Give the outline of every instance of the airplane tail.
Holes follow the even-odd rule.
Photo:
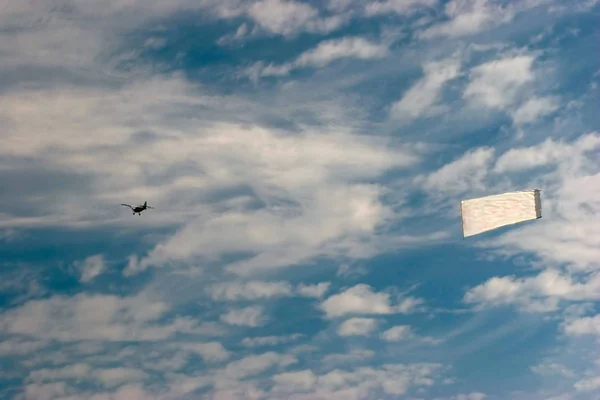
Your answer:
[[[147,201],[144,202],[144,207],[148,206],[147,205]]]

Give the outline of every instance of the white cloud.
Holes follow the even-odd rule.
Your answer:
[[[596,377],[581,380],[575,383],[574,388],[579,392],[592,392],[596,391],[600,389],[600,376]]]
[[[446,83],[458,77],[460,70],[460,63],[455,59],[451,58],[442,61],[432,62],[423,65],[424,77],[422,78],[405,93],[402,99],[392,104],[390,112],[392,118],[401,118],[412,119],[437,113],[435,105],[439,99],[441,91]]]
[[[220,317],[221,321],[230,325],[242,326],[255,327],[262,325],[266,322],[267,318],[264,314],[263,308],[259,306],[251,306],[246,308],[238,309],[233,309],[228,312]]]
[[[145,372],[137,369],[117,367],[118,368],[93,368],[87,364],[79,363],[64,367],[53,369],[44,369],[32,371],[27,378],[27,382],[31,382],[39,384],[45,382],[71,380],[78,381],[94,381],[98,382],[107,388],[113,388],[126,383],[141,381],[147,380],[148,376]]]
[[[149,78],[146,72],[136,70],[129,76],[122,71],[117,75],[102,70],[97,77],[111,80],[102,88],[94,84],[65,87],[32,86],[18,91],[4,91],[0,97],[0,113],[11,121],[11,128],[4,136],[0,153],[14,157],[32,157],[41,163],[40,169],[46,169],[46,162],[67,174],[66,182],[74,181],[81,173],[80,183],[69,189],[61,186],[60,195],[44,193],[43,210],[32,207],[39,215],[21,216],[6,210],[0,217],[0,226],[125,226],[131,223],[114,204],[150,199],[160,210],[136,220],[139,227],[181,227],[173,237],[165,239],[146,257],[134,258],[124,272],[128,276],[152,266],[161,266],[171,261],[186,263],[218,259],[231,253],[254,254],[251,258],[223,266],[244,275],[260,269],[285,267],[320,256],[363,258],[382,251],[382,242],[373,233],[393,219],[394,210],[380,199],[387,189],[372,182],[391,169],[411,166],[419,160],[418,153],[399,145],[391,138],[357,135],[348,116],[354,113],[340,97],[323,102],[294,102],[288,93],[273,94],[273,107],[240,97],[208,95],[202,88],[177,74]],[[299,134],[263,126],[262,121],[307,114],[327,124],[307,125],[298,120]],[[207,197],[247,187],[247,195],[211,203]],[[94,62],[113,72],[99,50],[90,57],[90,69],[95,75]],[[24,203],[35,201],[36,195],[20,199]],[[239,119],[236,123],[228,122],[233,114]],[[258,202],[265,205],[260,210],[255,207]],[[179,118],[184,109],[187,117]]]
[[[92,280],[99,275],[104,271],[105,265],[104,259],[102,255],[95,255],[87,258],[81,263],[79,267],[81,272],[80,282],[88,282]]]
[[[546,376],[561,375],[559,376],[571,377],[575,376],[573,372],[562,364],[554,363],[542,363],[531,367],[531,371],[539,375]]]
[[[470,74],[471,79],[462,96],[474,107],[484,107],[492,109],[504,110],[511,106],[517,101],[523,87],[534,80],[534,75],[532,68],[535,57],[528,55],[520,55],[512,57],[506,57],[488,62],[473,68]]]
[[[511,113],[512,118],[515,125],[521,125],[533,123],[539,119],[556,111],[559,107],[559,100],[555,97],[534,97],[526,101],[517,109]]]
[[[299,294],[306,297],[311,297],[321,299],[325,294],[330,286],[330,282],[323,282],[313,285],[306,285],[302,284],[298,285],[297,289],[296,289]]]
[[[93,371],[93,377],[104,384],[104,386],[110,388],[119,386],[125,383],[140,381],[145,381],[148,377],[148,375],[142,371],[136,369],[116,367],[118,368],[102,369],[97,369]]]
[[[554,266],[563,265],[574,271],[593,271],[598,269],[600,257],[600,206],[597,201],[600,194],[600,168],[595,161],[600,147],[600,136],[595,133],[580,136],[570,143],[549,140],[533,146],[510,150],[498,159],[495,169],[498,173],[517,172],[522,173],[536,167],[545,167],[541,175],[533,181],[521,183],[530,187],[538,187],[542,189],[543,217],[535,223],[525,225],[486,243],[504,253],[511,254],[534,253],[542,260]],[[517,174],[511,174],[512,179],[517,179]],[[590,274],[589,279],[596,277]]]
[[[71,341],[86,340],[129,341],[148,341],[164,339],[178,332],[193,332],[197,325],[194,321],[178,317],[167,323],[158,322],[170,310],[164,302],[154,300],[143,294],[135,297],[120,297],[112,295],[93,295],[79,294],[73,297],[56,296],[43,300],[31,300],[23,305],[5,312],[0,323],[0,331],[6,333],[26,335],[45,340]]]
[[[286,367],[297,363],[297,359],[295,357],[288,355],[284,355],[273,352],[269,352],[258,355],[251,355],[239,360],[227,364],[217,375],[235,379],[240,379],[259,374],[275,366]]]
[[[423,343],[435,345],[442,343],[442,340],[438,339],[428,336],[418,336],[413,330],[410,326],[404,325],[399,325],[391,328],[385,331],[381,335],[382,339],[388,342],[396,342],[408,340]]]
[[[379,322],[375,319],[365,318],[351,318],[341,323],[337,331],[338,335],[343,337],[348,336],[368,336],[374,332],[377,328]]]
[[[345,19],[337,16],[327,17],[321,17],[316,9],[308,4],[299,2],[284,0],[261,0],[249,5],[247,13],[255,22],[268,32],[287,36],[301,32],[328,33],[340,27],[345,21]]]
[[[265,299],[283,296],[290,296],[293,291],[292,286],[286,282],[274,282],[251,281],[247,282],[234,282],[215,284],[211,285],[209,289],[212,299],[217,301],[222,300],[232,301],[241,300],[248,300]]]
[[[574,282],[570,276],[553,269],[548,269],[535,276],[527,278],[505,277],[494,277],[470,290],[465,295],[464,300],[468,303],[476,303],[486,306],[514,304],[529,312],[541,312],[556,311],[561,300],[572,301],[580,301],[600,299],[600,273],[592,274],[584,283]]]
[[[337,354],[329,354],[322,358],[321,363],[321,367],[325,370],[333,369],[336,367],[342,367],[347,368],[352,365],[364,365],[366,360],[372,359],[376,354],[374,351],[361,348],[353,348],[348,352]]]
[[[276,384],[280,385],[290,391],[301,391],[299,392],[311,390],[315,385],[317,381],[317,376],[310,370],[302,370],[304,371],[290,372],[284,373],[273,376],[273,379]]]
[[[297,295],[305,297],[322,298],[330,286],[330,282],[322,282],[318,284],[310,285],[300,284],[294,289],[290,283],[281,281],[276,282],[256,281],[240,282],[228,282],[213,284],[207,289],[212,299],[216,301],[238,301],[267,299],[281,297],[288,297]]]
[[[431,27],[420,33],[420,37],[429,39],[441,36],[457,37],[475,34],[483,30],[509,22],[514,17],[514,11],[512,6],[495,5],[493,0],[452,0],[445,5],[445,13],[449,21],[440,23]]]
[[[523,172],[529,169],[551,165],[556,165],[566,160],[571,160],[577,164],[582,157],[594,152],[600,150],[600,134],[592,133],[581,136],[572,143],[554,140],[550,138],[535,146],[512,149],[501,155],[496,162],[494,169],[495,173],[518,172]]]
[[[393,13],[404,15],[410,14],[422,8],[435,6],[438,0],[383,0],[371,2],[365,5],[365,15],[372,16]]]
[[[259,63],[248,69],[247,74],[256,80],[257,76],[284,76],[289,74],[292,70],[309,67],[314,68],[322,68],[337,60],[344,59],[354,59],[363,60],[380,59],[385,57],[390,53],[386,45],[372,42],[364,38],[358,37],[344,37],[340,39],[333,39],[322,41],[314,48],[306,51],[298,56],[294,61],[279,65]]]
[[[306,51],[297,58],[293,65],[302,67],[306,66],[321,67],[325,66],[338,59],[347,58],[361,59],[365,60],[382,58],[388,55],[388,48],[384,45],[373,43],[366,39],[359,37],[346,37],[339,39],[332,39],[319,43],[316,48]]]
[[[564,326],[564,331],[569,335],[576,336],[587,335],[591,335],[600,336],[600,315],[597,315],[593,317],[588,317],[578,318],[567,322]]]
[[[56,382],[58,383],[38,384],[33,384],[25,385],[23,392],[26,400],[51,400],[62,397],[67,393],[67,385],[63,382]]]
[[[390,297],[390,294],[381,292],[379,293],[372,291],[371,287],[365,284],[359,284],[340,293],[329,297],[321,304],[321,308],[325,313],[327,318],[331,318],[340,317],[349,314],[371,314],[380,315],[398,313],[409,313],[413,311],[416,305],[420,304],[421,300],[409,298],[405,299],[398,305],[392,305]]]
[[[427,387],[434,383],[433,377],[441,365],[437,364],[413,364],[409,365],[395,364],[387,364],[377,367],[361,367],[354,369],[345,368],[344,370],[336,369],[320,375],[311,370],[302,370],[283,373],[274,377],[276,384],[270,394],[274,398],[288,398],[296,400],[329,399],[341,400],[348,399],[361,399],[366,398],[368,393],[375,391],[381,391],[384,396],[401,396],[406,394],[411,387]]]
[[[177,347],[183,350],[197,354],[206,362],[212,363],[224,361],[228,359],[230,355],[229,353],[221,343],[217,342],[208,342],[204,343],[190,343],[178,344]]]
[[[441,398],[436,398],[433,400],[485,400],[487,397],[487,395],[483,393],[477,392],[472,392],[474,393],[464,394],[459,394],[454,396]]]
[[[357,250],[370,242],[364,238],[391,216],[389,209],[378,200],[383,190],[379,186],[348,182],[349,177],[357,183],[377,170],[382,172],[393,166],[411,165],[418,158],[391,149],[378,139],[356,136],[349,140],[343,139],[345,134],[309,133],[298,136],[281,136],[271,129],[250,128],[251,132],[236,126],[227,125],[206,136],[195,139],[184,148],[172,141],[166,141],[154,150],[146,149],[145,157],[165,157],[173,152],[179,162],[193,155],[187,153],[193,149],[203,149],[196,159],[205,163],[206,170],[215,172],[215,181],[228,186],[248,184],[267,201],[288,201],[293,205],[244,211],[233,210],[224,214],[195,219],[188,223],[174,236],[160,244],[141,262],[131,264],[125,272],[130,274],[140,271],[151,265],[159,265],[169,259],[190,261],[196,258],[214,258],[232,252],[249,252],[257,254],[253,258],[236,262],[225,268],[240,274],[247,274],[257,269],[275,268],[290,265],[318,255],[349,254],[346,250],[350,244]],[[193,179],[190,184],[205,185],[207,176]],[[371,142],[376,147],[364,146],[360,142]],[[359,248],[354,243],[360,238],[363,243]],[[169,152],[163,146],[174,146]]]
[[[48,343],[44,341],[31,340],[23,339],[7,339],[9,340],[0,341],[0,356],[22,355],[31,354],[40,349],[44,348]]]
[[[40,383],[43,382],[70,379],[78,380],[88,378],[92,369],[88,364],[79,363],[61,368],[53,369],[44,369],[33,371],[27,376],[27,381]]]
[[[279,336],[270,336],[250,338],[245,338],[241,341],[243,346],[252,348],[254,347],[269,346],[273,346],[281,344],[286,344],[297,340],[303,336],[302,334],[291,334],[293,335]]]
[[[394,342],[406,339],[412,337],[413,333],[411,327],[406,325],[402,325],[398,326],[395,326],[383,332],[381,335],[383,339],[389,342]]]
[[[415,178],[415,182],[422,184],[425,189],[430,190],[434,190],[446,193],[457,194],[470,191],[477,190],[481,191],[485,189],[485,178],[487,177],[495,152],[492,148],[484,147],[469,151],[457,159],[426,176],[421,175]]]

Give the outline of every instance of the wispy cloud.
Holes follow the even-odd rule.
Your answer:
[[[209,290],[213,300],[228,300],[232,301],[239,300],[254,300],[263,298],[265,299],[275,297],[291,295],[293,290],[290,284],[286,282],[270,282],[252,281],[243,283],[223,283],[210,286]]]
[[[426,176],[419,176],[415,178],[415,182],[423,185],[425,189],[457,194],[471,190],[481,190],[485,188],[485,182],[490,166],[494,159],[494,148],[479,148],[468,152],[457,159]]]
[[[458,37],[475,34],[485,29],[503,24],[509,22],[514,16],[513,6],[507,5],[503,5],[491,0],[452,0],[445,4],[445,15],[448,20],[440,23],[429,28],[422,32],[420,36],[427,39],[443,36],[454,37]]]
[[[484,107],[495,109],[504,110],[515,103],[518,99],[521,89],[527,84],[533,81],[534,77],[532,69],[534,60],[534,57],[529,55],[520,55],[512,57],[507,57],[479,65],[472,69],[470,73],[470,81],[464,92],[463,97],[474,107]]]
[[[392,104],[390,112],[392,118],[400,118],[413,119],[422,116],[429,116],[437,112],[436,103],[445,84],[459,75],[460,69],[460,63],[455,58],[445,60],[432,62],[423,65],[424,77],[409,89],[400,100]]]
[[[515,125],[520,125],[529,124],[535,122],[539,119],[552,113],[559,108],[559,100],[553,97],[534,97],[523,103],[517,110],[512,113],[512,117]]]
[[[88,282],[92,280],[98,276],[104,271],[105,267],[105,263],[104,259],[102,255],[94,255],[96,256],[91,256],[85,259],[79,266],[81,273],[80,282]]]
[[[260,77],[275,76],[285,76],[295,69],[304,68],[322,68],[337,60],[346,59],[365,60],[380,59],[386,57],[389,53],[388,47],[384,44],[378,44],[361,37],[345,37],[340,39],[332,39],[321,42],[314,48],[306,51],[299,55],[294,61],[278,65],[270,64],[267,65],[263,62],[259,62],[246,70],[246,74],[250,76],[254,81]]]

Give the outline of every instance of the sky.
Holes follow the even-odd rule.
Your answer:
[[[600,398],[600,65],[598,51],[600,3],[596,0],[195,0],[0,1],[0,398],[12,400],[232,400],[236,399],[343,400],[591,400]],[[460,200],[528,188],[541,190],[543,218],[463,239]],[[154,207],[137,216],[121,204],[145,203]]]

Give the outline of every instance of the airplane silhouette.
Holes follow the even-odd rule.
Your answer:
[[[133,215],[135,215],[136,213],[141,216],[141,212],[147,209],[153,209],[153,207],[147,206],[147,202],[145,202],[143,203],[145,204],[136,206],[135,208],[130,205],[121,203],[121,205],[129,207],[133,211]]]

